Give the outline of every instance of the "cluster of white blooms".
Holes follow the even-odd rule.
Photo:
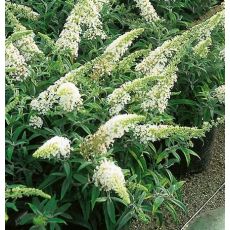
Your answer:
[[[100,38],[104,39],[106,38],[106,34],[104,33],[102,24],[101,19],[100,11],[98,10],[101,10],[103,5],[102,3],[98,4],[98,0],[88,0],[87,4],[88,4],[87,10],[88,9],[89,9],[87,13],[84,16],[84,18],[82,18],[82,23],[84,27],[85,25],[87,29],[85,30],[83,35],[84,37],[89,39],[93,39],[97,37],[102,37]]]
[[[65,77],[63,77],[56,81],[54,85],[49,86],[48,89],[39,94],[39,96],[31,101],[30,105],[33,110],[37,111],[42,114],[45,114],[50,111],[57,105],[59,105],[62,109],[64,111],[70,112],[77,108],[77,107],[82,105],[82,101],[81,96],[78,89],[73,83],[67,82]]]
[[[59,103],[60,102],[59,98],[60,98],[57,94],[57,90],[62,84],[69,83],[67,82],[76,84],[78,78],[83,77],[88,70],[92,67],[91,63],[87,63],[78,68],[73,70],[68,73],[63,77],[62,77],[58,80],[52,85],[48,87],[45,91],[41,92],[38,97],[32,100],[30,105],[33,110],[37,111],[42,114],[45,114],[52,109],[54,105]],[[77,104],[81,105],[80,98],[75,96],[75,99],[76,103],[78,100]],[[77,101],[76,99],[78,98],[79,98]],[[76,89],[75,92],[77,91]],[[79,94],[74,94],[77,95]]]
[[[80,40],[80,36],[83,31],[82,27],[86,27],[86,31],[84,32],[84,36],[91,39],[97,36],[102,36],[100,37],[105,38],[106,36],[103,31],[100,15],[100,11],[105,3],[107,3],[110,1],[88,0],[79,0],[76,4],[67,19],[63,29],[56,43],[56,45],[60,51],[62,49],[69,50],[73,56],[78,57],[78,48]]]
[[[72,111],[79,106],[82,105],[82,101],[81,96],[78,89],[73,83],[68,82],[66,83],[61,84],[57,90],[57,94],[59,97],[59,104],[62,108],[65,111],[70,112]]]
[[[37,128],[41,128],[43,124],[43,119],[42,121],[41,117],[34,115],[33,117],[32,115],[29,121],[29,125],[34,128],[36,129]]]
[[[56,91],[60,84],[59,82],[56,82],[56,84],[49,86],[48,89],[40,93],[38,97],[32,100],[30,104],[31,108],[41,114],[45,114],[51,110],[54,105],[54,104],[58,102],[58,96],[56,95]],[[62,81],[62,79],[59,80]]]
[[[29,73],[26,62],[25,63],[25,58],[21,55],[19,51],[12,43],[8,43],[7,45],[6,43],[6,48],[5,53],[6,51],[5,58],[6,58],[5,63],[6,68],[9,70],[9,76],[12,77],[12,80],[21,81],[25,80],[28,77]]]
[[[32,20],[37,20],[39,18],[39,14],[35,12],[29,7],[19,4],[12,3],[10,2],[6,2],[6,10],[8,10],[12,12],[12,13],[18,17],[22,17]]]
[[[136,6],[140,9],[141,13],[141,17],[142,15],[144,19],[148,22],[154,22],[159,20],[160,19],[156,12],[156,11],[149,0],[133,0],[136,2]]]
[[[31,31],[32,32],[28,34],[28,33],[22,36],[18,37],[18,39],[13,43],[19,50],[21,54],[25,59],[27,62],[32,60],[33,58],[38,56],[38,55],[42,54],[42,51],[39,49],[34,40],[35,34]],[[11,36],[12,38],[16,33],[21,32],[25,32],[27,31],[26,27],[24,27],[12,13],[13,12],[8,11],[6,14],[6,17],[9,23],[13,28],[14,32]]]
[[[93,66],[91,77],[93,79],[98,79],[101,77],[106,74],[110,75],[112,71],[116,66],[116,65],[119,60],[124,54],[132,43],[134,39],[138,37],[144,30],[145,29],[140,28],[139,29],[135,29],[124,34],[120,36],[107,47],[105,51],[100,57],[96,58],[95,63]]]
[[[172,58],[173,54],[174,54],[181,49],[181,48],[187,40],[188,39],[187,34],[185,31],[182,35],[176,36],[173,39],[165,41],[162,45],[158,47],[154,50],[150,52],[148,56],[140,63],[135,67],[136,71],[146,75],[157,75],[161,74],[164,70],[167,64],[169,59]]]
[[[171,75],[167,75],[162,79],[155,85],[152,88],[146,95],[143,102],[142,102],[141,106],[145,111],[152,110],[156,110],[160,112],[158,113],[163,113],[166,108],[168,104],[168,99],[170,98],[171,94],[171,90],[173,86],[177,79],[177,75],[175,73]]]
[[[203,122],[202,128],[205,132],[209,132],[213,127],[218,127],[218,125],[223,124],[224,124],[225,120],[225,117],[224,116],[220,116],[222,117],[218,117],[216,120],[212,120],[209,122]]]
[[[206,134],[204,129],[199,129],[195,127],[184,127],[176,125],[177,126],[169,125],[154,125],[148,124],[146,125],[137,125],[133,127],[134,136],[140,140],[142,142],[146,144],[150,141],[154,142],[155,141],[162,139],[169,138],[167,137],[182,138],[188,140],[192,138],[197,138],[202,137]]]
[[[87,136],[84,141],[81,145],[81,152],[84,157],[89,158],[90,156],[99,155],[105,155],[107,152],[109,147],[114,143],[115,139],[120,138],[126,133],[124,132],[128,132],[131,127],[137,123],[138,123],[144,120],[145,118],[146,117],[134,114],[121,114],[123,115],[118,115],[113,117],[109,120],[103,125],[101,126],[95,134]]]
[[[131,98],[130,94],[126,92],[122,89],[118,88],[119,89],[115,89],[117,90],[112,93],[114,94],[109,95],[107,99],[109,104],[112,105],[113,105],[110,109],[109,111],[110,115],[114,115],[119,113],[124,107],[124,106],[130,102]],[[119,103],[115,103],[118,101],[119,99]]]
[[[38,158],[49,158],[47,159],[54,158],[68,158],[70,155],[70,151],[71,149],[70,144],[70,140],[66,138],[57,136],[55,136],[47,141],[39,148],[33,153],[33,157]]]
[[[131,101],[131,97],[130,93],[134,92],[136,93],[138,92],[146,86],[149,82],[153,82],[156,81],[156,77],[154,76],[146,76],[142,78],[138,78],[132,81],[127,82],[123,84],[120,88],[115,89],[112,94],[109,95],[107,99],[109,105],[111,106],[109,112],[110,110],[110,115],[114,115],[119,113],[124,107],[127,104]]]
[[[104,160],[99,164],[101,165],[97,166],[95,171],[94,172],[93,179],[95,183],[96,186],[100,186],[103,190],[108,191],[114,190],[128,205],[130,202],[129,193],[128,195],[127,189],[125,185],[125,180],[124,175],[121,168],[114,163],[114,162],[106,160]]]
[[[31,61],[32,60],[39,55],[43,53],[42,52],[38,47],[34,41],[35,34],[33,32],[29,34],[22,37],[16,41],[15,40],[14,44],[20,51],[20,52],[24,57],[27,62]]]
[[[78,14],[79,8],[79,3],[77,3],[73,10],[71,12],[69,17],[68,17],[63,29],[56,43],[57,48],[60,50],[64,49],[65,50],[69,50],[73,56],[78,56],[78,45],[79,47],[81,29],[80,24],[80,18]]]
[[[220,103],[225,104],[225,85],[223,85],[219,86],[219,87],[215,89],[214,93],[214,97],[216,97]]]
[[[211,46],[212,42],[211,36],[208,36],[200,41],[199,42],[193,49],[194,53],[198,56],[202,58],[206,58],[209,52],[209,47]]]

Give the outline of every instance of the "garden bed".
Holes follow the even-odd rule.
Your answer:
[[[160,228],[155,228],[156,224],[154,220],[149,224],[145,225],[135,221],[131,226],[130,229],[149,230],[157,229],[162,230],[181,229],[200,208],[215,192],[224,182],[224,161],[225,155],[224,146],[225,142],[224,137],[224,127],[220,126],[215,133],[213,149],[212,150],[212,159],[209,165],[206,170],[201,173],[192,175],[184,179],[186,182],[183,188],[183,195],[184,203],[187,204],[188,212],[189,213],[185,214],[179,211],[179,218],[180,224],[178,225],[173,221],[171,217],[167,216],[164,226]],[[224,206],[224,200],[225,202],[224,193],[224,186],[207,204],[200,212],[199,215],[207,211],[212,210],[216,208]]]

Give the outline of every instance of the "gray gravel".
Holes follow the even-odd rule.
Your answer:
[[[163,230],[180,230],[182,227],[200,208],[216,191],[224,182],[225,178],[224,169],[225,166],[224,161],[225,146],[224,133],[224,126],[220,126],[215,133],[215,142],[213,148],[212,159],[208,167],[203,173],[195,174],[185,179],[186,182],[183,188],[183,195],[184,203],[187,205],[188,211],[187,215],[179,211],[180,220],[179,224],[174,223],[171,217],[166,213],[165,216],[165,224],[160,228],[156,228],[156,223],[154,219],[147,225],[141,223],[137,221],[132,223],[129,229],[132,230],[156,230],[154,229]],[[212,210],[218,207],[224,207],[224,189],[223,187],[202,210],[199,215],[208,210]]]

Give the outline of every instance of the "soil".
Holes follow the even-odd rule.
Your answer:
[[[135,220],[131,225],[129,229],[132,230],[171,230],[180,230],[203,205],[223,184],[225,180],[225,145],[224,126],[220,126],[215,133],[214,142],[212,150],[212,158],[206,170],[201,173],[191,175],[184,179],[186,182],[183,188],[183,198],[184,202],[187,206],[188,211],[187,214],[183,213],[179,211],[179,224],[174,222],[172,218],[166,213],[164,214],[165,218],[164,226],[160,228],[156,228],[156,223],[154,219],[148,224],[146,225]],[[224,194],[224,186],[205,206],[199,213],[199,215],[203,213],[208,210],[212,210],[220,207],[224,207],[224,203],[225,199]]]

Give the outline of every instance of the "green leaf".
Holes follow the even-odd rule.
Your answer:
[[[127,211],[129,212],[125,214],[125,213],[118,219],[117,224],[116,230],[120,230],[123,229],[123,228],[131,219],[134,215],[134,212],[132,211]]]
[[[84,162],[77,170],[78,173],[80,171],[89,165],[93,164],[91,163],[93,162]]]
[[[190,153],[189,149],[182,147],[180,148],[181,150],[184,154],[187,164],[188,167],[189,165],[191,160]]]
[[[170,105],[174,106],[175,105],[185,104],[186,105],[193,105],[194,106],[195,105],[196,107],[197,103],[191,100],[187,99],[173,99],[169,101]]]
[[[164,202],[164,198],[160,196],[158,196],[154,201],[152,209],[152,213],[154,214],[162,204]]]
[[[136,154],[136,153],[131,150],[128,151],[131,153],[131,154],[135,159],[138,163],[142,170],[143,172],[144,170],[144,169],[141,162]]]
[[[92,211],[94,207],[98,197],[99,197],[100,193],[100,191],[98,187],[94,186],[92,190],[91,197],[91,201]]]
[[[156,163],[159,164],[161,161],[169,156],[168,152],[164,151],[160,153],[157,157]]]
[[[62,223],[66,224],[66,223],[63,219],[59,218],[51,218],[47,221],[50,223]]]
[[[101,202],[105,202],[107,199],[107,197],[100,197],[96,199],[96,202],[101,203]]]
[[[187,211],[187,209],[185,205],[180,201],[176,199],[170,199],[170,201],[179,207],[185,212]]]
[[[64,162],[63,166],[66,174],[68,178],[70,175],[70,171],[71,171],[70,167],[69,162]]]
[[[107,199],[107,211],[110,219],[113,224],[117,223],[116,222],[115,213],[115,208],[113,203],[111,199]]]
[[[86,184],[88,182],[88,178],[80,174],[76,174],[74,175],[74,179],[75,179],[82,184]]]
[[[69,190],[72,180],[71,178],[66,178],[63,183],[62,185],[61,192],[61,201],[63,199],[67,191]]]

